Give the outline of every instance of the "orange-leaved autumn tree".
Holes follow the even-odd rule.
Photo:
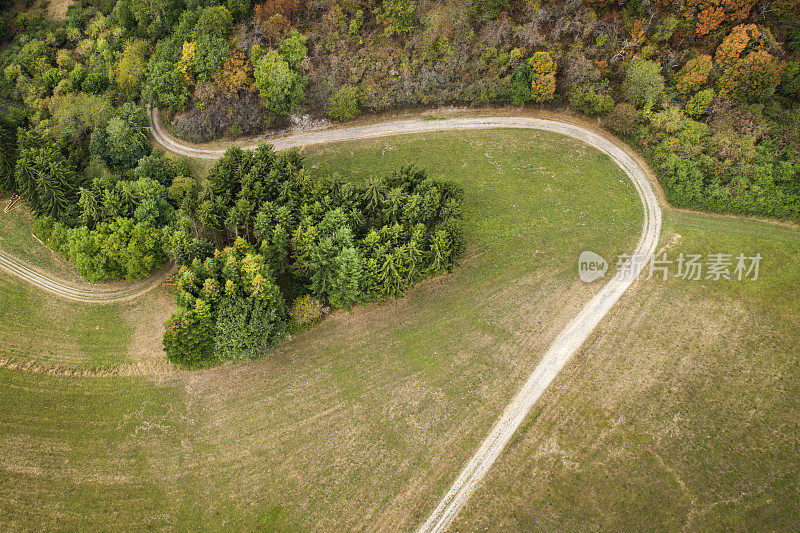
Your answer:
[[[724,68],[733,63],[747,47],[751,40],[757,39],[760,34],[758,27],[754,24],[745,24],[736,26],[732,29],[730,34],[724,38],[723,42],[717,48],[715,57],[716,63]]]
[[[725,12],[723,8],[716,6],[718,7],[710,7],[703,10],[698,13],[698,20],[696,26],[696,32],[700,35],[706,35],[715,30],[725,21]]]
[[[253,22],[264,27],[276,15],[284,16],[287,20],[291,20],[293,15],[299,10],[300,6],[299,0],[268,0],[254,6]]]
[[[682,95],[687,95],[696,91],[706,83],[713,66],[711,55],[701,55],[688,61],[679,72],[676,87],[677,91]]]
[[[531,98],[533,102],[546,102],[554,99],[556,84],[555,76],[556,66],[548,51],[540,51],[533,54],[529,61],[529,69],[532,82],[531,93]]]
[[[769,47],[770,37],[769,33],[760,29],[754,24],[744,24],[734,27],[717,49],[715,59],[717,65],[723,70],[718,82],[718,87],[720,96],[750,103],[764,102],[772,96],[780,82],[783,66],[765,48]]]
[[[626,52],[626,56],[629,60],[635,55],[637,50],[646,42],[646,34],[645,21],[640,19],[635,21],[631,31],[631,35],[627,42]]]
[[[720,0],[720,4],[725,10],[727,18],[730,22],[737,23],[743,22],[749,16],[752,9],[757,3],[757,0]]]
[[[746,20],[758,0],[684,0],[680,6],[684,16],[689,17],[698,16],[698,20],[695,28],[697,33],[701,35],[706,35],[720,27],[723,22],[740,23]]]
[[[275,45],[279,43],[290,33],[293,28],[291,22],[283,15],[279,13],[272,16],[263,26],[265,34],[269,43]]]

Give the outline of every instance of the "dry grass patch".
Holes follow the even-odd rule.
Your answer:
[[[684,236],[670,253],[761,253],[764,257],[759,281],[742,282],[652,281],[635,284],[542,399],[511,448],[502,456],[456,523],[456,530],[597,529],[601,530],[684,529],[759,529],[765,524],[780,531],[800,528],[800,406],[800,336],[797,329],[800,304],[800,231],[743,220],[670,212],[667,228]]]

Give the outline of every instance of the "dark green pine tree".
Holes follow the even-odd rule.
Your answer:
[[[11,117],[6,115],[6,110],[0,110],[0,192],[7,191],[13,191],[16,187],[14,176],[14,172],[17,156],[17,122]]]
[[[19,130],[18,153],[14,174],[17,191],[36,215],[48,215],[58,218],[67,216],[70,207],[76,203],[80,184],[78,175],[73,164],[67,159],[53,140],[33,130],[25,132]]]
[[[513,104],[518,105],[522,105],[531,100],[532,82],[527,62],[522,61],[515,69],[512,75],[510,99]]]
[[[396,297],[400,296],[404,293],[405,283],[400,268],[401,260],[395,250],[385,253],[382,262],[379,277],[381,284],[382,293],[387,296]]]

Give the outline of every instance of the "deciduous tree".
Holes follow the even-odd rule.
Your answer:
[[[235,95],[240,90],[252,86],[253,82],[252,75],[253,67],[246,55],[238,49],[233,48],[221,71],[219,82],[224,93],[231,96]]]
[[[665,89],[664,77],[661,74],[661,65],[653,61],[637,59],[634,59],[628,68],[625,79],[623,83],[623,90],[628,101],[638,107],[645,107],[647,110],[660,101],[662,95]]]
[[[529,61],[529,68],[531,80],[531,101],[538,103],[550,101],[554,98],[556,86],[556,81],[555,76],[556,70],[556,66],[548,51],[535,52]]]
[[[146,85],[143,91],[143,99],[154,105],[168,107],[173,110],[183,109],[188,104],[189,94],[186,84],[186,75],[179,70],[176,64],[182,57],[182,45],[172,40],[162,40],[156,46],[155,52],[149,61]],[[184,64],[193,66],[193,57],[191,63],[187,60]]]
[[[256,61],[254,71],[255,85],[258,89],[267,109],[278,115],[284,115],[303,100],[307,81],[305,77],[292,70],[289,65],[278,52],[273,50],[265,54]]]
[[[741,101],[751,103],[766,102],[774,93],[781,79],[781,67],[774,57],[765,51],[761,50],[751,52],[743,58],[728,63],[719,81],[720,95]]]
[[[695,30],[700,35],[707,35],[718,28],[726,18],[724,8],[717,6],[714,6],[703,9],[698,15],[698,19]]]
[[[230,52],[230,45],[227,40],[213,35],[199,35],[195,41],[194,58],[194,70],[199,81],[206,82],[213,80],[224,64],[227,60]]]
[[[147,134],[149,122],[144,109],[131,103],[125,103],[119,109],[115,115],[105,127],[96,128],[92,134],[90,142],[90,151],[101,158],[108,165],[113,168],[128,169],[133,168],[140,159],[149,153],[149,144]]]
[[[358,92],[357,88],[349,84],[345,84],[338,89],[331,97],[328,101],[327,106],[327,114],[332,119],[342,121],[348,120],[357,117],[360,111],[359,109]]]
[[[682,68],[679,73],[676,88],[680,94],[685,95],[692,93],[700,89],[707,81],[713,67],[712,56],[703,54],[689,60]]]
[[[279,51],[292,70],[299,70],[303,61],[306,57],[308,50],[306,46],[307,38],[303,36],[296,30],[292,30],[287,38],[280,44]]]
[[[412,34],[416,27],[416,13],[417,5],[415,1],[411,0],[383,0],[382,4],[374,10],[377,20],[387,24],[384,31],[385,35],[390,36],[398,34]]]
[[[800,63],[791,60],[786,66],[781,77],[781,82],[778,88],[779,92],[785,96],[790,97],[796,97],[800,96]]]
[[[115,69],[116,81],[118,88],[132,100],[137,98],[146,74],[147,64],[147,43],[142,40],[134,40],[127,43],[118,63]]]
[[[715,96],[714,89],[706,89],[699,92],[689,99],[685,107],[685,111],[687,115],[697,118],[705,114],[708,110]]]
[[[195,39],[203,35],[213,36],[219,38],[225,38],[229,33],[232,27],[233,19],[231,12],[224,6],[218,5],[216,6],[210,6],[203,8],[194,29],[194,35]]]
[[[716,50],[715,59],[717,64],[724,68],[728,66],[738,59],[750,42],[757,37],[759,33],[758,28],[755,24],[737,25],[732,29],[730,34],[726,36]]]
[[[575,110],[579,111],[590,116],[606,115],[614,107],[614,99],[608,93],[607,81],[603,84],[586,83],[576,86],[570,91],[569,96],[570,107]]]
[[[255,23],[264,26],[276,15],[280,15],[290,21],[295,13],[300,9],[300,0],[267,0],[267,1],[256,5],[254,8],[254,14],[253,19]]]

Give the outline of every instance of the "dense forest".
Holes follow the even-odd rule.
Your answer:
[[[497,0],[265,0],[80,0],[69,7],[64,21],[46,16],[46,3],[22,6],[0,0],[0,191],[17,192],[37,216],[35,232],[88,280],[141,279],[171,258],[179,264],[179,309],[169,323],[165,344],[172,358],[193,365],[254,355],[300,323],[314,321],[326,306],[338,307],[399,294],[414,281],[451,268],[462,250],[459,190],[410,167],[356,188],[337,178],[311,179],[297,154],[276,155],[267,146],[252,152],[230,150],[202,180],[192,175],[187,162],[151,150],[146,106],[157,107],[174,135],[196,142],[254,134],[284,127],[303,116],[344,121],[364,113],[419,106],[501,104],[571,110],[594,119],[641,150],[655,168],[671,203],[679,206],[800,221],[800,3],[796,0],[554,0],[549,2]],[[251,316],[261,317],[259,331],[247,329]]]

